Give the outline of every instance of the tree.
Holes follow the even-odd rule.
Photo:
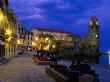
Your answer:
[[[41,48],[41,54],[42,56],[42,52],[45,50],[49,50],[48,51],[50,50],[53,39],[53,36],[50,34],[42,34],[44,33],[40,34],[38,38],[40,43],[40,45],[39,45]]]

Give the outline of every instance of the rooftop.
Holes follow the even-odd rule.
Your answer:
[[[69,34],[73,34],[73,33],[66,31],[60,30],[50,29],[46,28],[34,27],[36,29],[40,31],[51,32],[62,33]]]

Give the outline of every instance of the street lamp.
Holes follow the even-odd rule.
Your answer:
[[[20,44],[20,40],[16,41],[19,43],[17,44]]]
[[[110,55],[110,51],[108,51],[109,56]]]
[[[46,41],[50,39],[48,38],[46,38]]]
[[[8,29],[7,31],[6,29],[6,34],[10,36],[11,35],[11,31]]]
[[[55,49],[57,47],[54,45],[51,47]]]
[[[36,46],[36,43],[34,42],[32,42],[32,46]]]
[[[36,37],[35,40],[38,40],[38,37]]]

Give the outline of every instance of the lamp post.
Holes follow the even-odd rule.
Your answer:
[[[108,51],[108,55],[110,55],[110,51]]]
[[[109,66],[110,64],[110,51],[108,51],[109,61]]]

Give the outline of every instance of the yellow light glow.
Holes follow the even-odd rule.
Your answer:
[[[10,37],[6,40],[9,42],[11,41],[12,37]]]
[[[20,40],[18,40],[17,43],[20,44]]]
[[[98,21],[97,20],[96,25],[99,25]]]
[[[49,38],[46,38],[46,40],[49,40]]]
[[[7,31],[6,29],[6,34],[11,35],[11,31],[8,29]]]
[[[89,24],[92,25],[92,21],[91,20]]]
[[[51,43],[50,39],[48,43]]]
[[[52,48],[56,48],[55,44],[54,46],[53,44]]]
[[[49,50],[49,46],[51,45],[47,45],[46,47],[45,45],[45,48],[42,49],[48,51]]]
[[[64,38],[61,40],[66,40]]]
[[[3,18],[3,16],[0,16],[0,20],[4,19]]]
[[[36,37],[35,40],[38,40],[38,37]]]
[[[32,42],[32,46],[36,46],[36,43],[34,42]]]

